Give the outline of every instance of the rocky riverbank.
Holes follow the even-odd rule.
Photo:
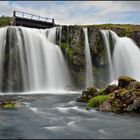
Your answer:
[[[94,107],[98,107],[96,108],[101,111],[116,112],[140,112],[140,82],[139,82],[132,78],[127,76],[121,76],[118,80],[118,84],[116,85],[109,85],[104,88],[100,89],[98,89],[95,87],[90,87],[83,91],[83,92],[80,98],[77,99],[78,102],[86,102],[88,108]]]

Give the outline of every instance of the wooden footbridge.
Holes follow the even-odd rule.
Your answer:
[[[22,12],[17,11],[13,11],[13,15],[12,24],[14,26],[21,26],[33,28],[37,28],[41,29],[41,28],[43,29],[50,28],[55,26],[54,19],[52,18],[43,17],[35,15]]]

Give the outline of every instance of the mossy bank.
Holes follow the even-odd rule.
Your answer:
[[[127,76],[121,76],[118,80],[118,85],[109,85],[104,88],[100,89],[97,90],[95,87],[90,87],[83,91],[82,96],[76,100],[79,102],[86,102],[88,108],[97,107],[99,111],[117,112],[121,113],[126,112],[136,112],[140,113],[140,82],[139,82],[132,78]]]

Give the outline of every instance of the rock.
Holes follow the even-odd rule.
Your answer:
[[[130,36],[136,43],[140,48],[140,31],[135,31],[133,32],[132,32]]]
[[[77,97],[77,102],[88,102],[89,98],[87,95],[86,91],[83,92],[84,93],[85,92],[85,94],[82,94],[82,96],[78,98]]]
[[[99,107],[99,110],[103,112],[111,112],[112,110],[111,104],[107,101],[103,102]]]
[[[107,87],[100,89],[95,93],[96,97],[98,95],[107,95],[118,89],[119,88],[115,85],[108,85]]]
[[[119,79],[118,86],[114,85],[109,85],[106,87],[98,90],[93,86],[94,87],[90,87],[83,91],[82,95],[79,99],[79,101],[88,102],[87,105],[89,107],[97,107],[99,111],[107,112],[106,111],[111,112],[109,111],[122,113],[125,112],[140,112],[140,82],[139,82],[132,78],[127,76],[121,76]]]
[[[140,97],[136,98],[133,103],[134,104],[132,104],[127,107],[127,111],[130,112],[135,111],[136,112],[140,112]]]
[[[117,85],[113,84],[115,85],[108,85],[105,89],[105,93],[107,94],[111,93],[116,90],[118,89]]]
[[[136,81],[134,81],[130,83],[130,84],[125,88],[129,90],[140,89],[140,82]]]
[[[76,100],[79,102],[87,102],[93,97],[97,95],[95,94],[97,91],[97,89],[93,86],[94,87],[90,87],[85,90],[82,92],[82,96]]]
[[[89,45],[91,52],[91,56],[94,64],[97,65],[104,65],[105,63],[105,59],[106,61],[105,56],[105,52],[104,54],[105,50],[105,47],[103,47],[102,42],[102,37],[99,29],[94,26],[90,27],[88,27],[88,35]]]
[[[97,91],[96,87],[93,86],[93,87],[86,88],[88,89],[86,90],[88,95],[94,96],[94,95]]]
[[[116,112],[124,112],[133,111],[133,104],[135,100],[139,97],[140,97],[140,91],[134,90],[120,89],[121,90],[114,91],[111,95],[109,99],[109,103],[111,104],[112,108],[113,111]]]
[[[119,76],[118,83],[118,87],[120,88],[124,88],[128,86],[131,82],[136,81],[136,80],[128,76],[121,76],[120,78]]]
[[[0,108],[6,109],[10,109],[18,107],[19,104],[18,99],[17,97],[16,97],[2,96],[0,99]]]

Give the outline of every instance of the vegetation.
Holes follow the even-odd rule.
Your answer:
[[[88,102],[87,106],[88,104],[88,107],[96,107],[103,103],[104,102],[108,100],[109,96],[110,95],[99,95],[94,97]]]
[[[9,26],[11,22],[12,18],[13,17],[6,17],[2,16],[1,18],[0,16],[0,27]]]
[[[99,29],[103,29],[112,30],[116,32],[119,36],[126,36],[130,37],[132,33],[136,31],[140,31],[140,25],[126,24],[102,24],[98,25],[85,25],[81,27],[94,27]]]
[[[99,107],[97,108],[101,111],[106,111],[119,112],[140,112],[140,82],[139,82],[132,78],[127,76],[121,76],[118,80],[118,85],[108,85],[106,88],[100,89],[96,92],[95,88],[94,86],[87,89],[83,91],[82,96],[76,101],[85,102],[86,102],[88,107]],[[93,93],[91,94],[90,92],[94,92],[94,95]]]
[[[71,59],[73,55],[73,51],[72,48],[69,47],[68,43],[61,43],[61,46],[60,46],[63,51],[64,49],[66,53]]]
[[[11,108],[15,108],[17,106],[13,103],[3,103],[5,104],[1,104],[0,107],[1,108],[10,109]]]
[[[128,31],[136,31],[134,30],[140,31],[140,25],[126,24],[102,24],[98,25],[84,25],[81,27],[96,27],[102,29],[110,29],[110,30],[114,28],[118,28],[127,30]]]

